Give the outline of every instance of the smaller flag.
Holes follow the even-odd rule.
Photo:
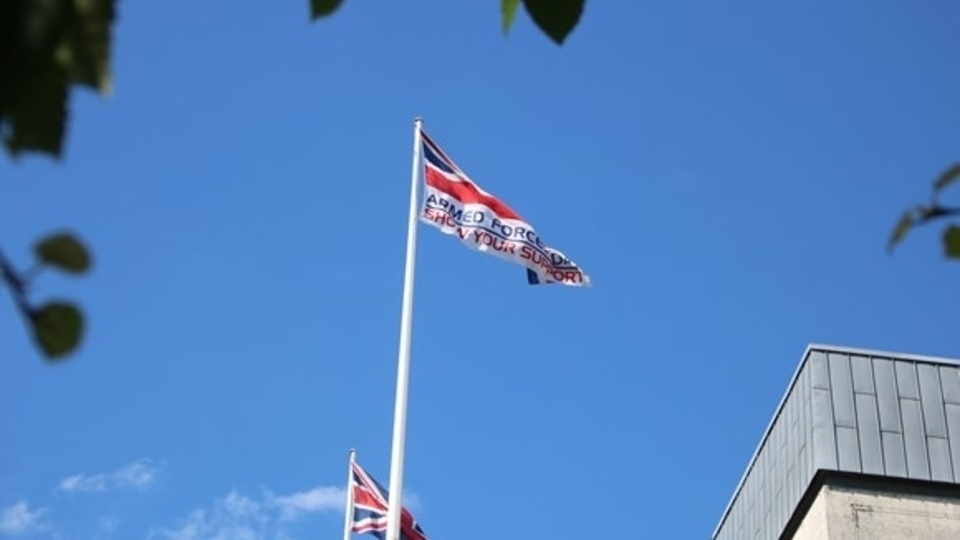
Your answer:
[[[481,188],[469,178],[425,132],[420,130],[424,159],[425,191],[419,219],[448,235],[455,235],[469,248],[495,256],[525,267],[529,284],[559,283],[570,286],[590,286],[590,277],[559,250],[546,245],[533,226],[501,200]]]
[[[385,540],[387,529],[388,499],[388,491],[355,462],[352,465],[354,505],[354,512],[352,530],[359,534],[371,534],[381,540]],[[400,540],[428,540],[424,532],[406,508],[401,508]]]

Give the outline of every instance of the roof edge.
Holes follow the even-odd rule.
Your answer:
[[[720,518],[711,535],[711,539],[715,539],[729,515],[731,509],[738,497],[747,477],[753,468],[761,450],[771,433],[773,426],[780,415],[787,399],[795,386],[801,372],[813,351],[842,353],[853,355],[891,358],[896,359],[928,363],[944,364],[960,366],[960,359],[906,353],[874,349],[840,346],[813,342],[806,346],[800,361],[795,369],[783,394],[755,449]]]
[[[960,365],[960,359],[947,357],[944,357],[878,349],[861,348],[819,343],[810,343],[807,347],[804,353],[804,361],[811,351],[815,350],[825,352],[839,352],[853,355],[882,357],[913,361],[919,362],[954,365]]]

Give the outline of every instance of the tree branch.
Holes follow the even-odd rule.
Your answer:
[[[919,208],[917,218],[916,220],[918,224],[926,222],[934,219],[960,215],[960,207],[945,207],[935,203],[929,206]]]
[[[26,283],[8,261],[1,251],[0,254],[0,276],[7,284],[18,307],[25,316],[29,316],[31,310],[26,298],[25,287],[26,289]]]

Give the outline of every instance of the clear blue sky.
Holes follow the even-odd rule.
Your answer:
[[[941,0],[914,5],[902,2],[589,2],[580,25],[562,49],[546,39],[521,11],[510,37],[501,34],[498,2],[366,2],[351,0],[331,19],[309,24],[306,2],[122,2],[116,36],[114,96],[75,95],[65,159],[0,160],[0,247],[26,267],[31,241],[47,231],[72,227],[95,248],[95,270],[80,281],[46,273],[32,291],[38,296],[81,299],[90,321],[81,352],[57,367],[40,360],[9,300],[0,301],[0,536],[61,539],[237,540],[340,540],[348,448],[384,484],[388,479],[413,118],[422,114],[426,129],[481,186],[503,198],[592,276],[592,289],[528,286],[522,268],[475,252],[426,226],[420,226],[406,467],[408,501],[431,540],[566,538],[709,538],[806,345],[811,341],[960,358],[958,290],[960,265],[941,259],[938,227],[917,231],[892,258],[883,250],[890,228],[905,206],[925,200],[932,178],[960,157],[960,6]]]

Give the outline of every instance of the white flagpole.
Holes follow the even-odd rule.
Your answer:
[[[356,453],[355,449],[350,449],[349,454],[347,493],[345,518],[344,527],[343,540],[350,540],[351,536],[353,523],[354,505],[353,480],[353,465],[355,461],[355,457]]]
[[[421,164],[421,131],[422,119],[416,117],[414,124],[414,139],[406,254],[398,361],[395,408],[391,460],[386,540],[400,540],[400,523],[402,503],[401,499],[403,476],[404,452],[410,353],[417,226],[419,209],[418,202],[419,175]]]

